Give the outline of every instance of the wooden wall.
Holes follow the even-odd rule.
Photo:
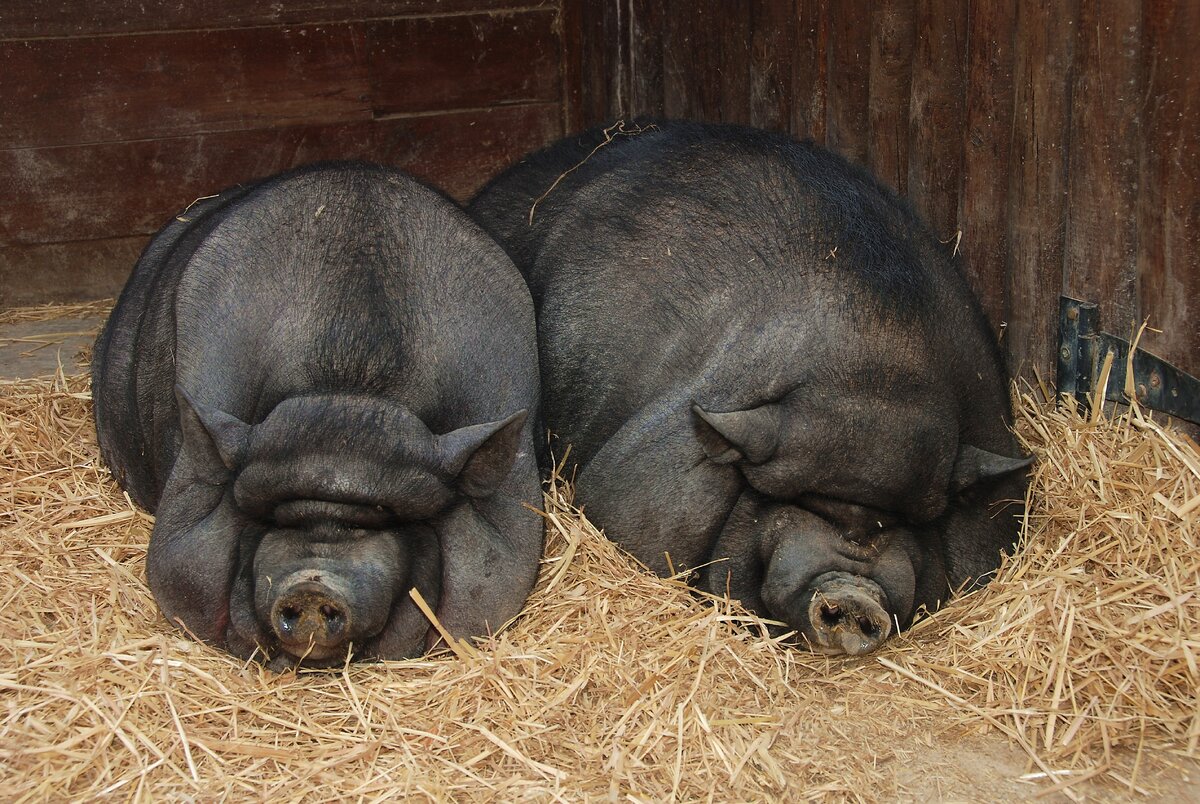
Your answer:
[[[0,252],[0,306],[111,295],[118,291],[150,233],[195,197],[297,164],[326,158],[368,158],[399,165],[464,199],[500,168],[527,151],[578,127],[578,51],[563,34],[580,30],[572,7],[534,0],[99,0],[0,2]]]
[[[1062,291],[1101,303],[1105,328],[1122,334],[1146,317],[1163,332],[1146,336],[1147,346],[1192,372],[1200,374],[1200,2],[1185,0],[356,0],[43,0],[0,3],[0,282],[0,305],[111,294],[119,287],[146,239],[178,206],[216,189],[298,163],[332,157],[365,157],[398,164],[464,198],[517,155],[585,125],[641,114],[749,123],[812,137],[867,165],[913,201],[960,257],[1017,369],[1052,377],[1057,298]]]
[[[1059,293],[1100,302],[1104,328],[1122,335],[1145,317],[1163,333],[1147,333],[1144,344],[1192,373],[1200,373],[1200,2],[1177,0],[643,0],[598,0],[585,6],[582,105],[587,122],[641,114],[748,123],[813,138],[868,166],[916,205],[951,246],[958,238],[961,261],[1002,337],[1014,369],[1052,379]]]

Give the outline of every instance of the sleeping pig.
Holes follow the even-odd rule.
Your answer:
[[[587,132],[533,154],[494,180],[473,200],[469,210],[506,248],[530,284],[537,311],[545,420],[578,464],[577,500],[607,535],[660,575],[694,569],[693,581],[708,593],[740,599],[750,610],[785,624],[818,652],[866,653],[961,586],[986,580],[1017,537],[1028,464],[1013,438],[1007,380],[996,343],[966,283],[934,236],[892,192],[840,157],[809,143],[749,128],[676,122]]]
[[[445,196],[396,171],[361,163],[311,166],[202,199],[169,222],[146,248],[97,343],[93,361],[93,394],[97,431],[104,460],[136,503],[157,514],[146,561],[149,585],[164,615],[196,637],[243,657],[257,654],[275,667],[340,664],[350,658],[392,659],[418,655],[434,644],[436,633],[408,594],[415,587],[454,637],[486,635],[518,612],[534,582],[543,539],[540,520],[524,506],[541,501],[531,434],[539,403],[534,320],[528,289],[502,249]]]

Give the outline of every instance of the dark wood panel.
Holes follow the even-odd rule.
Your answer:
[[[374,159],[400,166],[418,177],[435,184],[459,201],[465,202],[493,176],[527,153],[561,138],[565,133],[561,126],[561,110],[558,104],[536,104],[386,121],[376,131]]]
[[[629,110],[632,115],[661,116],[665,114],[664,64],[664,45],[663,41],[665,18],[669,12],[668,7],[660,0],[629,0],[629,49],[628,56],[630,80],[629,85]]]
[[[525,152],[562,136],[560,105],[538,104],[371,122],[279,128],[89,146],[0,151],[0,176],[16,179],[0,183],[21,188],[22,203],[0,205],[0,243],[49,243],[155,232],[170,213],[194,198],[227,186],[299,164],[323,159],[362,158],[398,165],[438,185],[459,199],[465,199],[493,174]]]
[[[868,157],[869,106],[870,10],[867,4],[853,3],[831,3],[828,10],[829,17],[827,122],[826,143],[853,161],[866,165]]]
[[[664,110],[667,117],[696,119],[718,122],[730,119],[726,106],[729,76],[724,75],[728,67],[723,62],[722,36],[726,25],[733,24],[733,14],[722,15],[711,0],[689,2],[677,0],[668,4],[664,24]],[[745,76],[748,90],[748,61]]]
[[[713,49],[718,56],[716,75],[718,88],[718,119],[723,122],[746,124],[751,120],[751,14],[745,4],[738,15],[725,13],[727,5],[718,1],[704,4],[697,3],[692,17],[698,34],[707,34],[696,39],[696,45]]]
[[[1010,313],[1007,297],[1009,192],[1013,115],[1013,45],[1017,0],[995,0],[995,2],[973,4],[969,20],[968,76],[960,221],[964,230],[960,246],[964,259],[961,263],[995,331],[1000,335]]]
[[[629,113],[624,100],[627,96],[627,59],[620,47],[621,38],[620,31],[620,20],[629,18],[616,10],[624,0],[564,0],[564,2],[580,4],[579,17],[581,29],[581,57],[582,73],[581,106],[585,126],[606,123]]]
[[[911,97],[910,105],[911,135],[908,158],[908,196],[931,224],[940,239],[947,242],[957,239],[958,223],[958,194],[961,180],[963,140],[954,133],[962,131],[965,123],[965,74],[967,54],[967,0],[916,0],[916,45],[913,53]]]
[[[902,194],[906,191],[908,178],[909,108],[915,28],[915,0],[880,0],[873,8],[871,18],[871,46],[869,70],[869,125],[868,152],[869,164],[876,175]]]
[[[828,38],[829,28],[827,0],[797,0],[797,12],[795,50],[792,56],[792,90],[793,96],[791,130],[797,136],[810,138],[819,143],[825,143],[827,138]]]
[[[0,307],[27,306],[52,302],[75,302],[117,296],[149,237],[142,235],[115,239],[22,246],[0,246]]]
[[[407,113],[487,106],[499,104],[558,100],[561,89],[560,48],[557,13],[552,10],[380,21],[366,24],[372,106],[377,114]]]
[[[1009,189],[1011,258],[1008,279],[1011,312],[1006,341],[1011,370],[1031,378],[1035,368],[1045,373],[1055,362],[1058,298],[1062,290],[1063,222],[1066,188],[1065,165],[1069,72],[1075,26],[1070,6],[1048,1],[1020,5],[1015,32],[1012,177]]]
[[[751,28],[750,77],[750,117],[747,122],[760,127],[776,130],[787,130],[792,120],[792,81],[795,47],[797,12],[795,0],[760,0],[752,5],[750,13]]]
[[[1200,165],[1200,93],[1196,80],[1200,73],[1200,3],[1144,0],[1145,106],[1141,144],[1138,223],[1141,312],[1162,334],[1148,333],[1144,345],[1193,374],[1200,374]]]
[[[0,39],[15,39],[195,29],[208,29],[337,21],[408,15],[418,16],[526,7],[557,6],[552,0],[286,0],[124,0],[7,0],[0,4]]]
[[[1078,298],[1100,302],[1103,326],[1111,332],[1129,336],[1137,318],[1137,200],[1141,46],[1141,10],[1139,1],[1080,0],[1071,97],[1071,132],[1065,254],[1065,290]]]
[[[0,147],[34,147],[114,141],[311,122],[344,121],[369,118],[366,75],[357,52],[362,49],[361,34],[348,24],[291,28],[266,28],[0,43],[0,95],[7,104],[0,121]]]
[[[571,132],[583,129],[586,124],[583,103],[583,44],[582,40],[583,28],[583,16],[579,0],[562,0],[558,23],[561,40],[560,52],[562,65],[561,92],[564,131]]]

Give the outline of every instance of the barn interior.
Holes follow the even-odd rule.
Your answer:
[[[0,785],[18,800],[199,798],[688,799],[1010,800],[1017,797],[1195,799],[1200,793],[1200,597],[1200,453],[1192,429],[1138,404],[1078,406],[1055,398],[1060,295],[1097,302],[1104,327],[1196,376],[1200,367],[1200,6],[1183,0],[1064,2],[719,0],[308,0],[302,3],[53,0],[0,6],[0,254],[0,413],[2,554]],[[1022,546],[987,589],[955,601],[876,654],[847,660],[812,656],[765,639],[734,604],[700,602],[679,583],[652,578],[621,555],[569,504],[569,483],[547,489],[547,550],[538,587],[523,616],[491,640],[418,661],[274,675],[190,641],[166,624],[145,587],[144,558],[152,518],[131,504],[100,466],[89,410],[89,345],[149,237],[171,215],[214,191],[312,160],[362,158],[399,166],[463,201],[521,154],[589,126],[644,116],[744,123],[811,138],[862,164],[911,201],[937,232],[978,295],[1013,373],[1018,436],[1037,459]]]

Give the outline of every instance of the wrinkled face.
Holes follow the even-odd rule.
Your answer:
[[[416,588],[432,608],[444,597],[441,523],[466,497],[489,495],[511,467],[525,417],[523,411],[502,421],[473,425],[436,437],[414,416],[396,405],[355,397],[308,397],[282,402],[263,423],[251,427],[220,411],[196,405],[180,394],[183,447],[161,502],[148,558],[148,574],[156,599],[169,619],[241,656],[263,655],[276,670],[297,664],[331,666],[359,657],[404,658],[426,650],[430,624],[408,595]],[[442,617],[462,616],[442,609]]]
[[[861,654],[872,650],[910,621],[919,605],[932,606],[944,591],[945,577],[939,551],[921,543],[921,537],[894,514],[816,495],[808,495],[798,504],[778,503],[749,490],[742,495],[726,524],[725,542],[754,545],[753,555],[743,557],[744,573],[735,581],[719,563],[707,568],[702,584],[714,592],[723,591],[726,584],[741,587],[743,602],[767,618],[781,621],[801,635],[814,650],[827,653]]]
[[[432,477],[410,479],[410,501],[421,500],[428,504],[422,510],[410,504],[396,508],[386,504],[287,498],[285,489],[255,488],[256,469],[251,463],[234,486],[239,509],[255,522],[243,531],[243,551],[247,556],[247,578],[231,594],[231,630],[239,640],[267,652],[276,667],[299,663],[314,666],[340,665],[352,657],[393,658],[422,652],[428,624],[413,615],[408,590],[416,587],[427,600],[438,600],[440,577],[438,542],[431,523],[451,503],[452,495]]]
[[[920,607],[936,608],[953,589],[971,579],[980,579],[999,565],[1001,550],[1012,545],[1017,531],[1013,508],[1004,511],[1004,501],[1020,497],[1026,460],[995,455],[958,442],[953,416],[938,409],[937,399],[888,397],[860,400],[844,397],[788,399],[748,411],[716,414],[697,409],[699,433],[710,459],[732,463],[744,478],[744,489],[717,538],[710,557],[718,561],[702,571],[701,585],[715,594],[728,593],[762,615],[785,623],[815,650],[826,653],[866,654],[909,623]]]

